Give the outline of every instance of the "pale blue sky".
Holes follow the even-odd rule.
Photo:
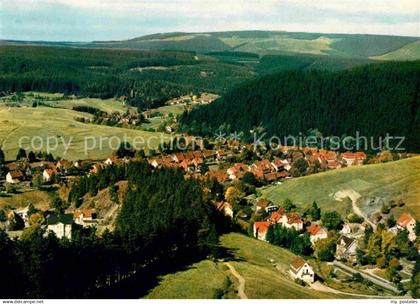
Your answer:
[[[189,32],[239,30],[276,30],[333,33],[364,33],[415,36],[420,36],[420,5],[418,0],[210,0],[142,0],[0,0],[0,39],[71,41],[113,40],[126,39],[152,33],[182,31]]]

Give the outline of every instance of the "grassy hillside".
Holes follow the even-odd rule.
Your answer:
[[[417,41],[410,43],[395,51],[380,56],[374,57],[371,58],[382,60],[396,60],[394,61],[402,60],[400,61],[409,60],[419,60],[420,58],[420,41]]]
[[[245,293],[249,299],[284,299],[307,298],[337,298],[337,295],[315,291],[297,284],[287,276],[289,264],[295,256],[287,250],[235,233],[231,233],[221,237],[221,245],[233,255],[232,261],[229,262],[245,280]],[[193,265],[187,270],[163,276],[158,286],[149,293],[148,298],[212,298],[216,288],[222,288],[226,277],[230,277],[237,289],[238,282],[231,274],[226,266],[221,262],[204,261]],[[234,293],[229,292],[226,298],[238,298]],[[278,268],[272,266],[274,262]]]
[[[351,204],[349,200],[338,201],[334,199],[333,195],[340,191],[354,190],[363,197],[356,203],[364,212],[369,213],[376,211],[382,207],[382,202],[378,199],[372,204],[372,198],[382,198],[383,202],[387,202],[392,199],[396,200],[401,199],[407,204],[402,208],[397,208],[393,210],[397,215],[407,210],[420,219],[420,157],[415,157],[394,162],[346,168],[289,180],[286,181],[280,185],[270,186],[262,191],[263,195],[276,203],[280,203],[288,198],[294,201],[301,211],[310,206],[315,199],[323,211],[335,210],[344,215],[351,211]]]
[[[105,142],[101,150],[99,146],[99,138],[102,138],[115,136],[123,140],[126,135],[129,141],[137,137],[141,137],[146,141],[152,136],[157,138],[150,141],[153,147],[157,147],[159,140],[161,134],[136,130],[81,123],[74,120],[75,117],[83,117],[87,118],[91,115],[66,109],[45,107],[39,107],[35,108],[27,107],[13,107],[9,108],[4,105],[0,105],[0,142],[6,154],[6,158],[10,160],[15,158],[19,143],[19,139],[25,136],[32,138],[39,135],[45,142],[47,137],[55,137],[59,139],[58,147],[56,151],[52,151],[53,155],[63,157],[71,160],[92,158],[93,159],[101,159],[105,158],[111,154],[113,150]],[[92,150],[85,153],[85,138],[93,137],[97,139],[98,149]],[[65,147],[61,140],[64,139],[66,143],[71,143],[69,149],[64,155]],[[30,144],[27,139],[22,142],[25,148]],[[94,142],[88,138],[87,143]]]

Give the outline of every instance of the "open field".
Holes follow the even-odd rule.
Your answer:
[[[333,195],[340,191],[355,191],[362,196],[357,203],[360,208],[370,213],[382,207],[382,203],[392,199],[396,200],[401,199],[405,202],[405,207],[393,209],[397,216],[404,211],[408,211],[420,218],[420,157],[415,157],[394,162],[346,168],[288,180],[280,185],[270,186],[262,190],[262,195],[276,203],[282,203],[286,198],[290,199],[302,210],[310,206],[315,200],[324,211],[336,210],[345,216],[351,209],[351,202],[348,200],[338,201],[334,199]],[[372,198],[381,198],[374,201],[376,205],[372,205]]]
[[[38,209],[43,209],[48,208],[50,203],[52,200],[51,196],[47,192],[43,191],[34,190],[29,192],[20,193],[5,197],[0,197],[0,210],[6,206],[10,206],[15,208],[26,207],[31,203]]]
[[[147,298],[152,299],[213,299],[216,289],[222,288],[224,281],[227,277],[227,272],[223,269],[222,264],[217,264],[211,261],[205,260],[190,266],[187,270],[163,276],[159,285],[148,294]]]
[[[147,146],[153,149],[157,147],[161,139],[165,140],[169,137],[162,133],[147,132],[138,130],[112,127],[92,124],[85,124],[74,120],[75,117],[83,117],[88,118],[92,115],[59,108],[39,107],[35,108],[27,107],[13,107],[9,108],[0,104],[0,142],[8,160],[14,159],[19,145],[19,139],[26,137],[22,142],[24,148],[28,148],[30,141],[28,138],[33,138],[38,135],[45,143],[48,137],[55,138],[50,140],[51,147],[55,146],[56,141],[58,141],[57,147],[54,151],[50,151],[53,155],[62,157],[70,160],[83,159],[101,159],[105,158],[111,154],[113,149],[118,147],[118,139],[123,141],[125,137],[132,144],[134,139],[138,139],[135,145],[138,148],[144,148]],[[85,150],[85,143],[91,147],[95,147],[94,144],[96,140],[96,148],[89,151]],[[99,138],[104,138],[101,146]],[[35,140],[35,144],[40,144],[40,140]],[[109,137],[116,138],[110,141]],[[149,141],[150,145],[146,145]]]
[[[6,104],[13,104],[23,106],[27,106],[31,107],[34,101],[40,102],[44,105],[52,107],[68,109],[72,110],[74,106],[87,106],[96,108],[104,112],[110,113],[115,112],[124,112],[130,107],[125,105],[123,102],[118,100],[114,98],[107,99],[91,98],[79,98],[74,96],[70,96],[66,97],[61,93],[30,92],[24,92],[18,101],[13,101],[14,95],[8,95],[0,98],[0,102],[4,102]]]
[[[172,114],[174,118],[175,117],[183,113],[185,109],[185,105],[168,105],[157,108],[157,113],[158,111],[161,115],[153,117],[149,119],[148,118],[149,122],[141,126],[145,129],[152,129],[157,130],[161,125],[163,123],[168,119],[168,115]]]
[[[221,245],[229,251],[233,256],[229,262],[234,268],[245,280],[245,287],[244,292],[249,299],[313,298],[337,298],[341,295],[319,292],[297,284],[287,276],[287,272],[294,255],[285,249],[235,233],[231,233],[221,237]],[[220,262],[203,261],[192,266],[187,270],[164,276],[158,286],[149,293],[148,298],[212,298],[215,289],[222,287],[224,279],[228,274],[237,289],[238,281],[229,275],[228,269]],[[237,295],[228,294],[227,298],[237,298]]]
[[[386,60],[396,60],[394,61],[403,60],[416,60],[420,59],[420,41],[416,41],[408,44],[397,50],[380,56],[374,57],[371,58],[373,59]]]
[[[56,107],[61,107],[71,109],[75,106],[88,106],[92,107],[97,108],[102,111],[109,113],[116,112],[125,112],[128,108],[123,103],[118,101],[114,99],[109,99],[87,98],[79,98],[77,99],[71,99],[59,101],[56,103]]]

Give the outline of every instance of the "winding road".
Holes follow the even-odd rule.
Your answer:
[[[240,299],[248,299],[247,295],[245,293],[245,280],[236,270],[230,263],[226,262],[224,264],[228,267],[233,276],[239,281],[238,292]]]

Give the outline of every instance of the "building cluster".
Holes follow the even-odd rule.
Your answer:
[[[313,246],[320,240],[328,238],[328,230],[317,222],[309,223],[305,223],[298,213],[294,212],[286,212],[284,208],[279,208],[266,199],[260,199],[256,204],[256,211],[263,211],[268,214],[266,220],[262,221],[258,221],[253,224],[253,234],[255,238],[263,241],[267,241],[267,233],[271,225],[278,224],[285,228],[307,233]],[[345,223],[339,232],[340,236],[336,243],[335,259],[339,260],[345,260],[352,263],[357,261],[358,240],[364,236],[364,232],[369,223],[365,222],[361,223]],[[293,279],[298,279],[308,283],[313,283],[315,278],[313,270],[309,264],[299,256],[290,265],[289,272]],[[387,229],[395,235],[400,231],[407,230],[410,241],[416,241],[415,229],[416,223],[415,219],[408,213],[403,213],[398,217],[395,227]],[[230,206],[223,205],[223,210],[226,215],[233,217]]]
[[[182,97],[175,98],[169,101],[168,104],[171,105],[180,105],[199,104],[206,105],[211,103],[219,97],[218,95],[209,93],[203,93],[199,95],[197,95],[193,94],[181,96]]]

